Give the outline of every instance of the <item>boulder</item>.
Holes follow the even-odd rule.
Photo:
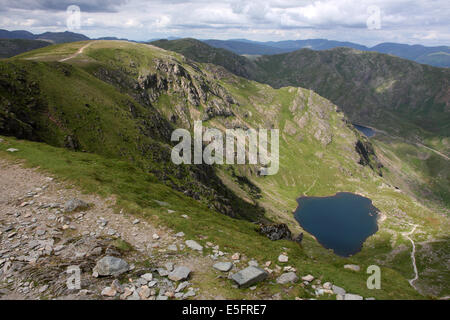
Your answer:
[[[184,266],[178,266],[180,267],[176,267],[169,275],[168,278],[173,281],[179,281],[188,279],[189,275],[190,275],[191,271],[190,269]]]
[[[195,241],[193,240],[188,240],[185,242],[186,246],[187,246],[193,250],[200,251],[204,250],[203,249],[203,247]]]
[[[291,232],[286,224],[271,224],[269,225],[260,225],[259,229],[259,233],[260,233],[266,236],[271,240],[275,241],[276,240],[286,239],[287,240],[291,240],[292,235]]]
[[[280,284],[294,283],[298,281],[299,278],[298,277],[294,272],[283,273],[280,277],[277,278],[276,282]]]
[[[99,276],[109,276],[111,275],[116,276],[126,272],[129,270],[129,266],[127,262],[119,258],[114,257],[110,256],[106,256],[98,261],[96,265],[93,270],[94,274],[98,275]]]
[[[251,266],[250,266],[246,268],[233,275],[232,276],[231,278],[237,283],[239,287],[244,288],[252,286],[254,284],[264,280],[268,277],[268,273],[262,269],[257,267]]]
[[[213,268],[214,268],[218,270],[223,272],[227,272],[231,270],[233,266],[233,263],[229,262],[219,262],[215,264],[214,263]]]
[[[74,212],[74,211],[87,209],[89,206],[87,203],[81,200],[77,199],[72,199],[68,201],[67,201],[64,206],[64,211],[67,212]]]

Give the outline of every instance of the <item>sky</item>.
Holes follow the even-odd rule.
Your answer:
[[[92,38],[111,36],[141,41],[159,38],[178,37],[191,37],[201,39],[231,39],[242,38],[260,41],[272,41],[323,38],[332,40],[349,41],[371,46],[383,42],[392,42],[429,45],[450,45],[450,0],[444,0],[289,0],[260,0],[256,1],[244,0],[112,0],[108,1],[96,0],[0,0],[0,28],[10,30],[25,30],[35,33],[42,33],[48,31],[70,31],[82,33]]]

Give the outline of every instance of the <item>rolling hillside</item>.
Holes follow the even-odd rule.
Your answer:
[[[445,270],[448,221],[446,216],[417,202],[407,194],[390,185],[369,140],[358,133],[335,104],[308,89],[291,86],[278,89],[239,77],[219,66],[195,62],[181,55],[148,45],[115,41],[89,41],[45,47],[0,62],[0,135],[40,142],[34,143],[6,138],[10,146],[25,150],[23,158],[75,182],[89,182],[91,193],[95,184],[107,195],[115,194],[122,204],[138,212],[152,210],[148,217],[177,230],[184,229],[201,239],[206,239],[264,261],[276,257],[284,250],[289,252],[289,263],[299,270],[316,274],[324,281],[330,279],[354,292],[378,298],[419,298],[423,294],[437,297],[449,294]],[[372,199],[375,206],[380,209],[379,231],[366,241],[361,252],[349,258],[340,258],[318,244],[312,236],[306,234],[301,246],[291,241],[271,241],[257,232],[252,222],[274,221],[286,223],[294,233],[302,231],[291,213],[297,206],[296,200],[300,195],[323,196],[343,191],[358,193]],[[174,165],[170,159],[171,147],[170,134],[177,127],[192,131],[194,120],[203,120],[203,125],[221,130],[243,128],[280,129],[280,171],[274,176],[258,176],[258,167],[254,165]],[[417,282],[420,293],[416,292],[407,281],[413,277],[410,255],[410,242],[401,234],[411,230],[411,224],[420,225],[415,241],[441,241],[430,251],[420,253],[420,272],[428,274]],[[381,267],[385,279],[381,290],[372,291],[366,288],[366,274],[342,270],[345,263],[354,263],[366,267],[375,263]],[[225,280],[211,279],[224,297],[234,297],[236,290]],[[159,210],[152,199],[176,204],[177,215],[173,218]],[[296,285],[283,291],[286,298],[310,295],[302,288]],[[257,292],[273,290],[270,283],[264,283]],[[428,265],[426,261],[431,256],[443,263]],[[60,149],[64,147],[73,151],[73,156]],[[116,164],[103,159],[118,159]],[[190,219],[183,218],[180,214],[189,214]],[[224,281],[222,286],[213,281]]]

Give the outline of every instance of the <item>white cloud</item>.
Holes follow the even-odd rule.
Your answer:
[[[422,42],[426,44],[448,44],[450,40],[449,29],[450,1],[446,0],[291,0],[221,0],[116,0],[112,1],[96,0],[69,0],[56,1],[50,0],[25,0],[18,2],[0,0],[0,28],[11,29],[23,28],[33,32],[54,31],[64,31],[66,15],[65,9],[67,4],[76,4],[81,7],[83,20],[81,32],[91,37],[102,36],[116,36],[139,40],[171,35],[178,36],[190,36],[200,38],[251,38],[255,40],[275,40],[318,37],[371,44],[387,41],[399,41],[407,43]],[[378,6],[381,11],[381,30],[368,30],[366,23],[369,17],[367,10],[371,6]]]

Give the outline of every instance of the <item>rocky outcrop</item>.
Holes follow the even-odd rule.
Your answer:
[[[266,236],[271,240],[275,241],[276,240],[291,240],[292,238],[292,234],[287,225],[285,224],[275,224],[265,225],[261,224],[259,227],[258,232]]]
[[[378,173],[382,177],[382,173],[381,169],[383,166],[376,156],[373,146],[366,138],[363,137],[357,141],[355,145],[355,149],[356,151],[360,156],[359,164],[363,165],[364,166],[368,166]]]

